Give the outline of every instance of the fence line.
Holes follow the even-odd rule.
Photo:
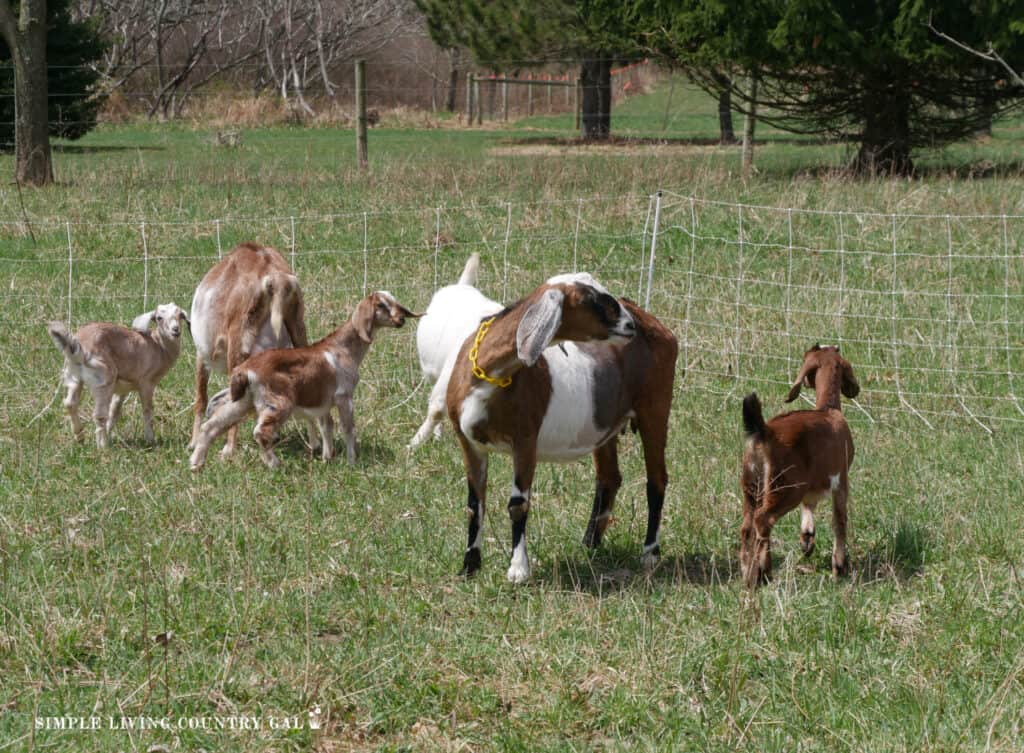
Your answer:
[[[67,319],[131,321],[140,290],[144,309],[172,298],[185,305],[202,274],[223,255],[222,230],[239,239],[279,237],[299,275],[313,327],[338,322],[338,305],[349,305],[378,285],[421,308],[436,287],[454,282],[470,252],[484,251],[480,288],[507,301],[566,268],[591,271],[613,291],[631,290],[680,337],[680,387],[734,396],[741,389],[789,384],[808,344],[837,341],[859,370],[863,391],[854,414],[873,422],[881,415],[908,414],[933,429],[938,418],[959,418],[989,433],[1000,425],[1024,425],[1015,375],[1024,368],[1024,258],[1024,216],[937,215],[836,212],[713,201],[663,191],[646,196],[590,197],[562,201],[385,210],[311,216],[121,223],[61,222],[66,250],[58,254],[53,233],[44,234],[40,251],[9,237],[0,237],[0,275],[11,265],[19,280],[0,303],[0,325],[8,331],[30,330],[66,313]],[[366,376],[381,389],[406,389],[419,374],[410,350],[395,339],[379,346],[400,358],[401,368]],[[27,394],[12,366],[0,363],[0,397],[16,408]],[[39,358],[52,347],[32,336],[18,351]],[[66,267],[66,293],[51,291]],[[108,250],[136,246],[135,254]]]

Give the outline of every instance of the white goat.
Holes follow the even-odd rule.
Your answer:
[[[108,445],[108,435],[117,421],[124,396],[131,392],[138,392],[142,403],[145,441],[152,443],[155,439],[152,426],[153,396],[156,386],[177,360],[180,352],[181,323],[190,321],[176,304],[168,303],[135,318],[131,330],[120,325],[101,322],[85,324],[72,336],[62,322],[51,322],[47,330],[65,357],[63,378],[68,390],[64,405],[69,415],[75,437],[81,439],[82,425],[78,412],[82,386],[87,386],[93,394],[96,443],[101,449]],[[156,328],[149,332],[150,324],[155,320]]]
[[[463,343],[477,328],[481,320],[500,312],[504,306],[484,296],[476,287],[479,267],[479,255],[474,253],[469,258],[457,283],[441,288],[434,294],[417,330],[417,347],[422,370],[426,381],[434,383],[429,400],[427,414],[422,424],[408,445],[410,449],[418,447],[433,433],[434,438],[440,438],[444,422],[447,388],[453,365]]]

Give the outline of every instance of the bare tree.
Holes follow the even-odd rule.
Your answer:
[[[0,0],[0,33],[11,52],[14,68],[16,181],[35,185],[45,185],[53,182],[52,159],[48,128],[48,87],[46,57],[46,0],[21,0],[17,18],[9,0]]]

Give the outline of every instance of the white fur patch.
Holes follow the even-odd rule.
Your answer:
[[[487,403],[495,388],[489,384],[480,384],[472,388],[462,403],[459,420],[460,429],[465,437],[472,443],[489,451],[511,453],[511,448],[507,443],[490,444],[478,442],[474,435],[474,429],[478,424],[486,423],[488,415],[487,408]]]
[[[530,575],[530,567],[526,549],[526,539],[525,534],[513,551],[510,567],[507,572],[507,579],[514,584],[521,584],[527,581]]]
[[[830,490],[834,491],[838,490],[840,483],[840,474],[829,475],[830,485]]]
[[[553,285],[562,284],[580,284],[587,285],[602,293],[609,294],[608,290],[594,279],[589,273],[583,272],[565,273],[553,276],[547,280],[547,284]]]
[[[511,491],[511,495],[513,498],[517,497],[521,497],[528,502],[530,498],[530,490],[524,491],[520,490],[517,485],[513,482]]]
[[[334,371],[338,371],[338,363],[336,357],[329,351],[324,351],[324,355],[325,359],[328,364]]]
[[[594,414],[594,360],[572,342],[565,342],[561,348],[549,348],[545,354],[551,377],[552,393],[539,433],[537,451],[538,459],[545,461],[566,462],[591,453],[594,448],[606,441],[609,435],[616,433],[621,426],[600,429],[597,425]]]

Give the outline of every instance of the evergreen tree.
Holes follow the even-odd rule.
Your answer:
[[[47,110],[49,136],[76,140],[95,127],[97,115],[103,99],[95,87],[100,75],[87,65],[101,57],[106,45],[92,24],[72,22],[70,15],[70,0],[47,0],[47,21],[46,58],[49,96]],[[0,36],[0,148],[10,150],[14,144],[14,76],[10,50]]]
[[[683,66],[710,92],[720,92],[722,71],[731,75],[733,100],[745,109],[755,105],[760,119],[789,132],[823,135],[856,143],[859,148],[851,166],[857,173],[911,173],[913,150],[945,145],[972,135],[1005,110],[1019,103],[1022,91],[1006,83],[1004,73],[994,66],[989,67],[938,38],[927,26],[954,31],[959,40],[983,48],[992,43],[1010,60],[1024,58],[1024,36],[1020,32],[1020,19],[1024,17],[1024,0],[961,3],[950,0],[846,0],[637,0],[629,7],[646,28],[645,43],[658,53]],[[759,82],[756,102],[752,102],[742,82],[753,74]]]

